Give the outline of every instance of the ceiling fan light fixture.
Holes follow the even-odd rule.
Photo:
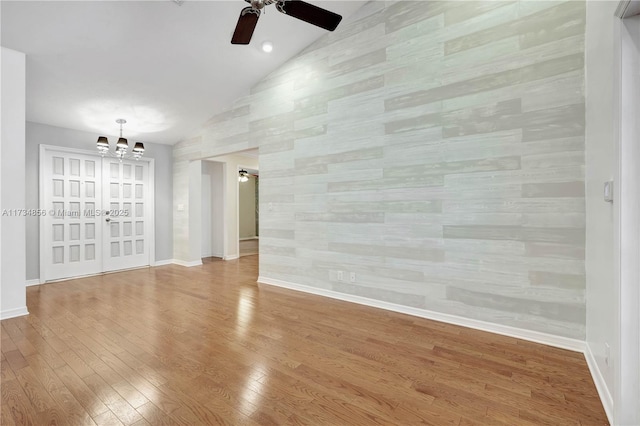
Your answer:
[[[246,170],[242,169],[239,172],[239,179],[238,177],[239,182],[246,182],[249,180],[248,173]]]
[[[264,41],[262,44],[262,48],[263,52],[268,53],[272,52],[273,50],[273,43],[270,41]]]

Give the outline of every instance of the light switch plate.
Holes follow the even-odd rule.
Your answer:
[[[613,181],[608,181],[604,183],[604,189],[603,191],[604,201],[612,203],[613,201]]]

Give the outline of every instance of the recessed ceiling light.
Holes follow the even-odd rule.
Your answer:
[[[262,43],[262,50],[267,53],[269,53],[273,50],[273,46],[272,42],[268,41],[266,41]]]

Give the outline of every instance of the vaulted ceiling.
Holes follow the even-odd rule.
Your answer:
[[[231,105],[234,100],[244,95],[256,82],[324,34],[324,30],[279,13],[270,5],[261,16],[251,44],[247,46],[231,45],[230,39],[241,9],[248,5],[243,1],[184,1],[181,5],[167,1],[1,1],[1,45],[27,54],[27,120],[62,127],[107,134],[117,134],[116,118],[125,118],[128,122],[125,126],[126,135],[147,142],[172,144],[192,133],[212,115]],[[348,17],[363,5],[363,1],[311,1],[315,4]],[[261,50],[261,42],[272,41],[275,49],[269,55]]]

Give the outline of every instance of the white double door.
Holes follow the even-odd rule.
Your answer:
[[[42,146],[40,153],[40,270],[41,282],[150,265],[153,240],[153,177],[150,173],[151,166],[148,161],[120,161],[116,159],[54,149]]]

